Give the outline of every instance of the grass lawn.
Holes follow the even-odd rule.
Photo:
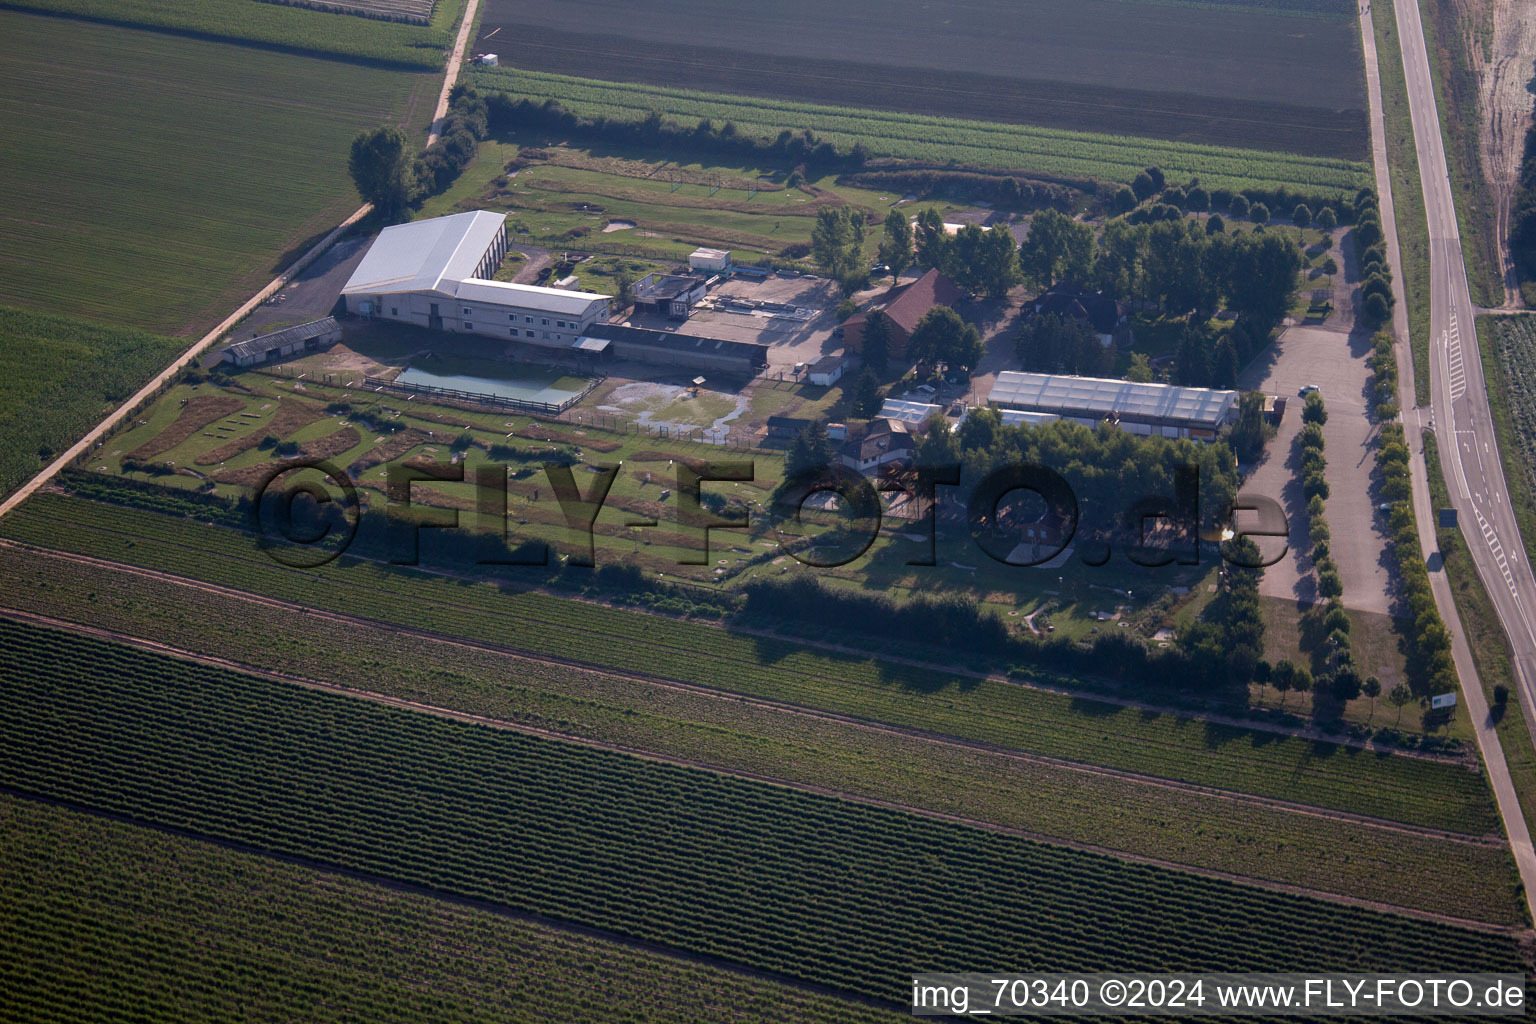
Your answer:
[[[360,203],[345,169],[349,144],[357,131],[387,122],[415,129],[429,118],[438,80],[431,74],[391,71],[173,35],[7,11],[0,14],[0,124],[8,137],[27,142],[0,147],[0,206],[7,228],[0,236],[0,302],[189,337],[205,330]]]

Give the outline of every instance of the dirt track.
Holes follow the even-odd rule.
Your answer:
[[[1518,177],[1525,136],[1532,119],[1532,97],[1528,89],[1536,59],[1536,6],[1525,0],[1487,0],[1493,27],[1490,59],[1486,60],[1480,42],[1474,38],[1469,46],[1479,81],[1479,99],[1483,116],[1480,126],[1483,164],[1497,208],[1496,223],[1505,288],[1504,308],[1519,308],[1517,284],[1507,246],[1510,210]]]

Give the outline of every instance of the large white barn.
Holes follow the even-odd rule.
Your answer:
[[[390,226],[380,233],[341,292],[347,310],[355,314],[413,324],[431,329],[496,337],[542,347],[576,349],[586,329],[607,319],[610,299],[600,294],[509,283],[490,280],[507,252],[504,214],[476,211]]]

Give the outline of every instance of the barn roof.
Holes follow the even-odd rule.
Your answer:
[[[1152,383],[1136,383],[1123,380],[1005,371],[1000,373],[988,396],[988,403],[1003,409],[1016,409],[1084,418],[1106,418],[1112,416],[1140,421],[1183,425],[1213,429],[1223,423],[1237,397],[1237,391],[1182,387]]]
[[[326,317],[321,319],[293,326],[229,345],[226,351],[236,359],[255,357],[337,331],[341,328],[334,317]]]
[[[435,291],[455,295],[453,285],[474,275],[487,251],[504,229],[505,215],[483,211],[472,211],[443,217],[432,218],[386,227],[381,231],[343,289],[343,295]]]

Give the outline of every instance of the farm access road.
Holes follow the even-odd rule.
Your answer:
[[[1521,878],[1528,909],[1536,921],[1536,852],[1437,549],[1435,516],[1429,494],[1422,428],[1440,423],[1452,443],[1439,445],[1460,509],[1483,517],[1468,538],[1469,549],[1489,590],[1514,649],[1519,689],[1517,709],[1528,717],[1536,711],[1531,674],[1536,661],[1536,634],[1520,610],[1519,587],[1536,596],[1536,586],[1526,581],[1506,587],[1492,544],[1478,544],[1484,524],[1492,531],[1492,542],[1508,536],[1519,550],[1519,535],[1502,496],[1492,505],[1487,499],[1507,494],[1494,440],[1468,288],[1426,46],[1416,0],[1393,0],[1431,242],[1431,386],[1434,399],[1428,424],[1416,403],[1411,344],[1387,157],[1386,134],[1370,0],[1363,0],[1359,12],[1367,81],[1376,186],[1394,279],[1394,330],[1399,371],[1399,402],[1405,423],[1415,514],[1435,602],[1453,638],[1452,652],[1466,706]],[[1484,447],[1474,469],[1476,502],[1460,454],[1477,454],[1480,442]],[[1467,317],[1471,358],[1461,358],[1460,317]],[[1494,504],[1501,506],[1497,526],[1486,519]],[[1456,376],[1449,370],[1454,336]],[[1529,578],[1529,566],[1514,563]]]
[[[285,286],[330,247],[347,229],[367,216],[372,210],[371,204],[365,203],[328,233],[308,251],[250,298],[100,422],[82,438],[0,504],[0,518],[17,507],[97,442],[174,377],[208,350],[224,335]],[[435,113],[428,144],[435,140],[448,106],[448,96],[457,77],[468,34],[479,5],[479,0],[467,0],[458,38],[447,67],[444,84]]]

